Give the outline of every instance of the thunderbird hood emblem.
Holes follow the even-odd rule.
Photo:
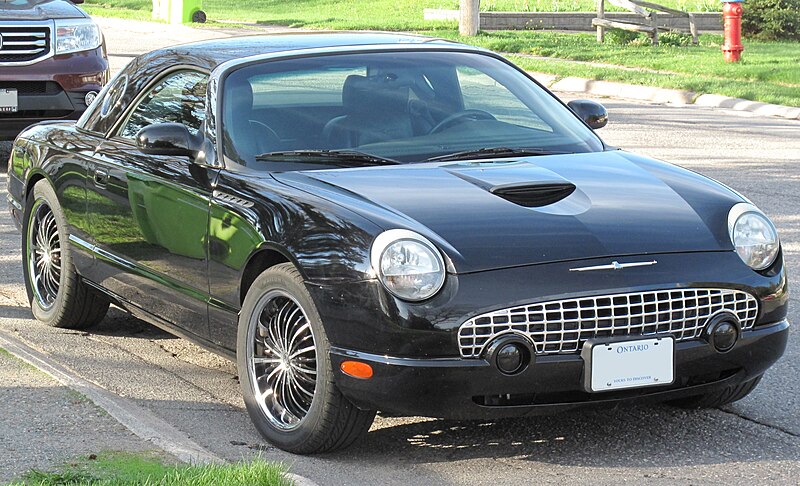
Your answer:
[[[569,272],[580,272],[600,270],[620,270],[632,267],[651,266],[657,264],[656,259],[651,261],[624,263],[620,263],[616,261],[612,261],[610,264],[584,267],[571,268]]]

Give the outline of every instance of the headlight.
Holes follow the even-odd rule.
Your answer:
[[[373,243],[371,251],[371,264],[384,286],[393,294],[402,299],[410,301],[420,301],[432,297],[441,289],[445,279],[445,265],[440,253],[431,242],[419,234],[406,230],[395,229],[386,231],[378,236]]]
[[[67,20],[55,20],[56,41],[55,51],[56,55],[95,49],[101,45],[101,35],[99,27],[89,19],[71,19]]]
[[[754,206],[748,203],[738,203],[729,211],[728,224],[729,234],[736,251],[744,263],[755,270],[764,270],[774,262],[779,250],[779,241],[777,232],[770,220]]]

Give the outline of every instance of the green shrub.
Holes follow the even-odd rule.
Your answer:
[[[692,36],[678,32],[666,32],[659,34],[659,44],[663,46],[669,46],[682,47],[691,45],[692,41]]]
[[[605,41],[612,44],[625,45],[629,44],[638,38],[640,34],[636,32],[618,29],[608,29],[605,34]]]
[[[800,40],[800,0],[748,0],[744,5],[743,22],[742,27],[744,35],[751,38],[765,40]]]

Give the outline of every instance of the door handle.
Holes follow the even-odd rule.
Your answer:
[[[108,170],[100,168],[101,169],[96,169],[94,175],[94,179],[95,185],[101,187],[105,187],[108,181],[109,175]]]

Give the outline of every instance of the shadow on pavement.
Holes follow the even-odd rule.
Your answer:
[[[88,330],[91,334],[96,335],[112,337],[132,337],[144,339],[181,339],[159,328],[137,318],[118,308],[112,306],[104,320],[97,325]]]
[[[797,447],[777,437],[767,446],[747,440],[757,425],[743,424],[735,416],[714,410],[688,411],[657,404],[653,407],[626,407],[608,410],[573,412],[552,416],[483,421],[461,421],[435,420],[390,426],[371,431],[361,443],[345,451],[326,456],[337,461],[393,460],[396,456],[407,462],[420,463],[455,461],[479,458],[509,458],[542,462],[561,466],[604,467],[675,467],[703,464],[722,464],[737,462],[797,460]]]
[[[30,308],[21,306],[9,305],[0,305],[0,318],[15,319],[32,319],[32,316]]]

